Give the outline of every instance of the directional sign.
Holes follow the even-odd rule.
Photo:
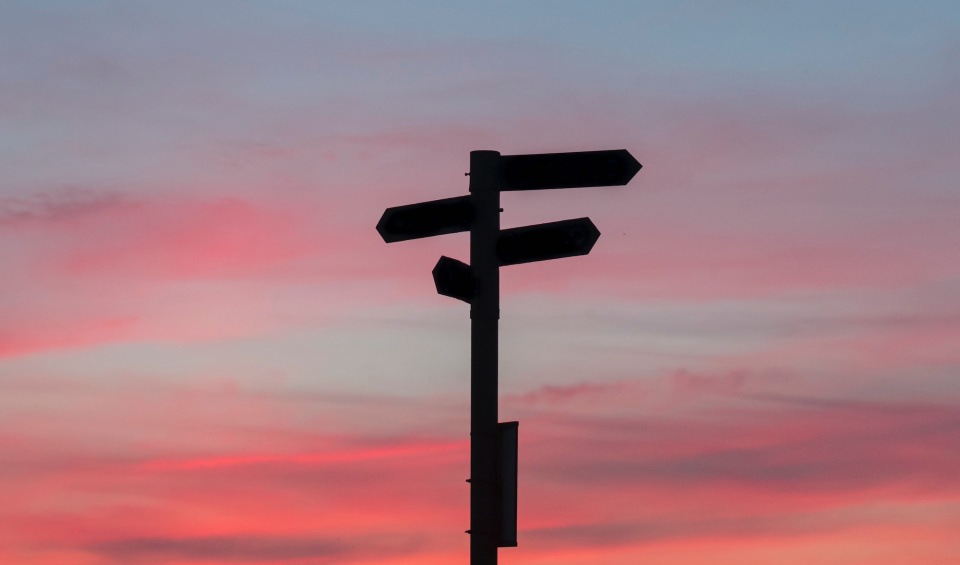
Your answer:
[[[475,295],[477,283],[471,267],[462,262],[442,255],[432,272],[438,294],[452,297],[470,303]]]
[[[496,252],[501,266],[518,264],[588,254],[601,234],[588,217],[501,230],[496,246]]]
[[[387,243],[465,231],[469,230],[474,216],[474,211],[469,196],[461,196],[386,209],[375,228]]]
[[[625,149],[615,150],[523,155],[513,155],[501,156],[501,191],[509,191],[626,185],[641,168],[641,164]]]

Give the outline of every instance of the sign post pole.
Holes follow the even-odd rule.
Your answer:
[[[472,151],[470,155],[470,191],[475,213],[470,236],[470,265],[477,280],[476,293],[471,305],[471,398],[470,565],[496,565],[500,528],[498,464],[499,458],[498,413],[498,331],[499,309],[499,263],[495,248],[500,228],[499,153],[494,151]]]

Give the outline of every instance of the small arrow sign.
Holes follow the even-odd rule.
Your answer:
[[[470,303],[475,295],[477,283],[476,279],[470,266],[462,262],[442,255],[432,272],[438,294],[452,297]]]
[[[376,227],[384,241],[388,243],[465,231],[469,230],[474,216],[474,211],[469,196],[456,197],[389,208],[385,210]]]
[[[518,264],[588,254],[601,234],[588,217],[501,230],[496,246],[496,252],[501,266]]]
[[[501,157],[501,191],[532,190],[625,185],[635,176],[642,166],[626,149],[614,150],[524,155],[510,155]]]

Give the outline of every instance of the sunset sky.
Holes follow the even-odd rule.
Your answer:
[[[96,1],[0,0],[0,563],[7,565],[467,564],[469,540],[469,306],[435,292],[431,270],[441,254],[468,261],[468,236],[460,234],[386,245],[373,227],[386,207],[467,194],[470,150],[516,154],[627,148],[644,166],[628,186],[503,193],[503,228],[589,216],[603,234],[589,255],[501,269],[500,420],[519,420],[519,547],[499,550],[503,565],[944,565],[960,562],[960,4],[952,1],[628,1],[538,2]]]

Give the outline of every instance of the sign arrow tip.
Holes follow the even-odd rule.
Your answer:
[[[626,180],[625,184],[629,183],[636,174],[641,170],[642,166],[627,150],[623,150],[626,158],[625,160]]]

